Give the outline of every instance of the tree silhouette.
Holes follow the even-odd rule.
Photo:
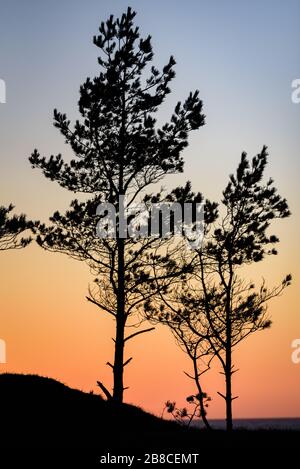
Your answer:
[[[207,416],[208,403],[211,399],[202,389],[201,376],[209,370],[213,355],[207,343],[200,337],[194,334],[187,321],[182,321],[182,315],[185,315],[184,304],[186,294],[194,289],[194,280],[197,273],[197,261],[198,255],[196,251],[181,243],[180,250],[169,257],[167,269],[168,273],[177,272],[182,272],[170,285],[163,289],[158,288],[151,297],[145,298],[144,307],[144,313],[148,320],[155,324],[159,322],[168,325],[174,336],[177,344],[190,359],[192,366],[192,373],[185,371],[186,376],[193,380],[196,388],[196,394],[187,397],[187,401],[194,406],[194,411],[188,415],[186,408],[180,409],[176,408],[175,403],[170,401],[165,405],[168,410],[176,419],[190,417],[191,421],[196,417],[200,417],[207,429],[211,429]],[[175,202],[182,205],[187,204],[195,208],[204,202],[202,194],[193,192],[190,181],[185,186],[174,189],[166,198],[171,202]],[[204,221],[211,223],[217,217],[216,204],[206,201],[204,216]],[[187,233],[183,230],[183,236],[187,238]],[[189,236],[194,232],[190,229]]]
[[[200,381],[201,374],[208,369],[213,358],[218,358],[224,372],[226,393],[218,393],[225,399],[227,430],[232,430],[232,401],[237,398],[232,393],[232,375],[235,371],[232,359],[233,350],[242,341],[252,333],[270,327],[271,322],[267,312],[267,304],[270,299],[280,295],[285,288],[290,285],[291,278],[290,274],[276,287],[268,289],[264,280],[257,290],[254,284],[243,278],[244,268],[248,265],[262,261],[268,255],[278,254],[274,246],[280,241],[275,235],[268,235],[267,231],[273,220],[290,216],[287,202],[277,192],[271,178],[265,185],[262,180],[267,162],[267,150],[265,146],[260,153],[249,162],[244,152],[235,175],[231,175],[229,183],[223,193],[222,206],[218,212],[217,204],[206,202],[204,239],[201,248],[189,258],[193,266],[188,277],[179,289],[169,291],[146,302],[146,313],[149,318],[168,324],[179,342],[193,360],[194,370],[193,378]]]
[[[33,229],[33,222],[27,221],[25,215],[16,215],[10,216],[10,212],[15,208],[11,203],[8,207],[0,206],[0,250],[16,249],[20,249],[26,247],[31,241],[31,237],[26,237],[26,238],[19,236],[28,229]]]
[[[123,368],[131,359],[124,359],[124,346],[127,341],[143,331],[136,331],[125,337],[125,326],[137,327],[138,322],[128,323],[144,300],[153,294],[157,284],[154,280],[153,269],[161,266],[162,270],[158,276],[161,288],[167,288],[168,283],[180,275],[180,271],[166,274],[165,266],[169,255],[174,255],[179,249],[178,245],[169,244],[167,251],[161,249],[161,241],[154,237],[140,240],[123,237],[120,227],[120,216],[116,217],[116,237],[96,237],[96,227],[99,220],[96,215],[96,208],[99,203],[110,203],[115,207],[118,215],[121,211],[121,199],[125,198],[127,212],[137,202],[159,199],[161,195],[145,195],[145,190],[152,184],[157,183],[166,175],[183,171],[182,150],[188,145],[188,133],[205,124],[198,92],[191,93],[183,104],[178,103],[169,122],[158,128],[155,117],[157,110],[170,92],[169,84],[175,75],[174,69],[175,61],[172,56],[161,72],[152,65],[145,79],[143,75],[153,58],[151,37],[140,39],[139,30],[133,23],[135,13],[129,7],[119,20],[111,16],[106,23],[101,23],[99,36],[94,37],[94,43],[102,52],[98,60],[102,71],[92,81],[89,77],[80,89],[79,109],[81,116],[72,129],[65,114],[54,110],[54,123],[73,150],[76,158],[66,163],[60,154],[46,159],[35,150],[30,157],[31,166],[41,168],[45,176],[71,191],[89,194],[90,198],[85,202],[73,201],[70,210],[64,215],[55,212],[50,226],[40,225],[40,234],[38,241],[45,249],[62,252],[76,259],[86,261],[96,276],[97,286],[91,289],[88,299],[112,316],[116,322],[114,363],[110,365],[114,374],[113,399],[118,402],[123,401]],[[110,398],[112,393],[99,381],[102,391]]]

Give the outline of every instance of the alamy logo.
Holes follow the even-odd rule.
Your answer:
[[[4,340],[2,339],[0,339],[0,363],[6,363],[6,344]]]
[[[294,339],[291,345],[295,350],[292,353],[291,358],[293,363],[295,364],[299,364],[300,362],[300,339]]]
[[[299,104],[300,102],[300,78],[293,80],[291,85],[293,90],[291,96],[292,102],[295,104]]]
[[[176,202],[168,203],[165,202],[152,204],[149,207],[144,204],[137,204],[129,208],[125,206],[125,196],[119,196],[118,211],[112,203],[102,203],[98,205],[96,213],[100,218],[97,224],[96,233],[99,238],[133,238],[137,239],[150,237],[167,238],[171,235],[179,235],[184,236],[192,249],[196,249],[200,246],[203,239],[204,225],[204,203],[185,203],[182,205]]]
[[[2,79],[0,79],[0,104],[5,104],[6,102],[6,84],[4,80]]]

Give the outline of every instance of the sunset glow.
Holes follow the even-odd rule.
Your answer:
[[[293,283],[282,296],[271,301],[268,308],[273,322],[272,328],[253,335],[233,353],[237,371],[233,378],[234,392],[239,398],[234,401],[234,418],[275,417],[300,417],[300,364],[292,361],[292,342],[300,336],[299,287],[300,264],[299,247],[299,128],[300,104],[292,103],[292,81],[300,76],[300,64],[298,51],[300,2],[291,0],[285,4],[279,1],[251,2],[192,1],[178,4],[168,0],[164,2],[131,1],[143,34],[153,35],[154,63],[161,67],[172,53],[176,60],[176,77],[172,83],[172,91],[159,116],[160,123],[168,119],[177,101],[184,99],[190,90],[199,88],[207,124],[193,133],[188,147],[184,152],[185,167],[183,174],[167,177],[163,184],[169,189],[190,179],[194,188],[210,200],[220,201],[229,175],[235,170],[243,150],[251,157],[260,152],[265,143],[269,149],[269,162],[266,173],[273,178],[280,194],[287,198],[292,214],[287,220],[276,221],[273,230],[280,238],[279,254],[245,270],[245,275],[259,285],[264,277],[270,286],[277,284],[288,272],[293,274]],[[6,103],[0,103],[1,160],[0,165],[0,205],[15,204],[15,213],[26,213],[29,219],[46,221],[57,210],[64,212],[75,195],[44,178],[40,171],[31,168],[28,158],[35,147],[47,156],[61,152],[67,160],[73,155],[59,132],[52,125],[52,111],[57,108],[71,119],[78,118],[77,106],[79,86],[88,77],[98,73],[96,48],[92,45],[92,36],[97,33],[98,25],[112,13],[119,16],[128,6],[123,0],[113,2],[90,0],[88,9],[83,2],[48,2],[20,2],[13,0],[0,7],[1,43],[0,76],[6,83]],[[86,300],[89,284],[94,280],[87,266],[60,254],[48,253],[33,243],[25,249],[0,252],[0,338],[6,342],[6,363],[0,363],[0,372],[29,373],[52,377],[74,388],[99,393],[96,382],[101,379],[111,390],[112,382],[111,369],[105,363],[112,360],[114,325],[109,316]],[[125,400],[160,416],[168,398],[184,406],[186,397],[193,392],[193,384],[182,371],[189,371],[190,363],[166,327],[160,325],[156,330],[136,338],[126,349],[126,357],[134,357],[125,371]],[[217,391],[224,392],[223,376],[216,360],[204,381],[206,392],[213,398],[208,410],[209,418],[224,418],[224,403]]]

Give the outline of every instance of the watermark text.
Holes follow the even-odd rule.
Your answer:
[[[293,103],[295,104],[299,104],[300,102],[300,78],[293,80],[291,85],[292,89],[291,98]]]
[[[5,362],[6,364],[6,344],[4,340],[2,339],[0,339],[0,363],[4,364]]]
[[[294,349],[291,355],[291,359],[294,364],[300,364],[300,338],[298,339],[294,339],[292,342],[291,347]]]
[[[5,104],[6,102],[6,84],[4,80],[2,79],[0,79],[0,104]]]

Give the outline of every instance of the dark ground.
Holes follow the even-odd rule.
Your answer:
[[[238,430],[229,436],[222,430],[210,432],[204,430],[183,428],[174,422],[166,421],[145,412],[139,408],[129,405],[116,406],[103,400],[99,396],[72,389],[52,379],[32,375],[0,374],[1,423],[0,428],[0,462],[7,449],[11,457],[30,454],[33,449],[36,455],[38,450],[48,459],[60,450],[68,453],[68,457],[76,458],[83,455],[91,459],[107,454],[139,454],[155,452],[166,453],[196,453],[209,455],[213,458],[222,453],[235,449],[245,449],[245,454],[260,449],[270,452],[279,452],[283,454],[289,450],[300,448],[300,432],[292,431],[261,430],[257,431]],[[60,467],[57,463],[54,467]]]

